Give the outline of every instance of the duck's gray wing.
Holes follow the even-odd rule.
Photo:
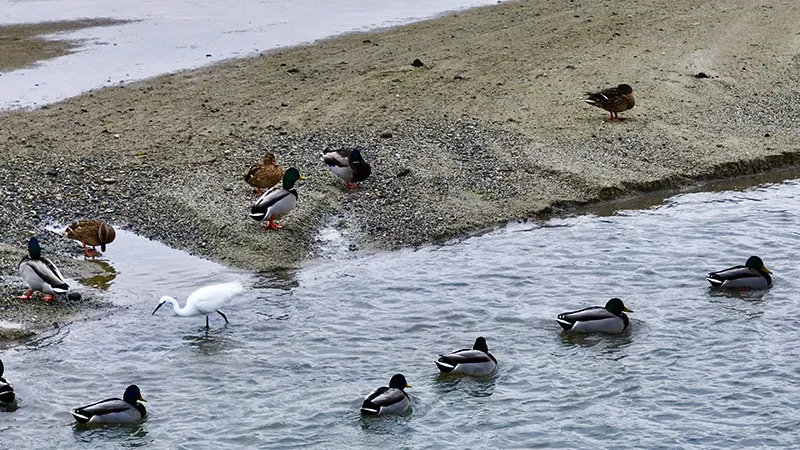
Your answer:
[[[119,423],[128,422],[141,419],[141,413],[132,405],[118,398],[110,398],[95,403],[74,409],[71,413],[76,420],[80,423]]]
[[[728,288],[767,288],[770,282],[765,275],[758,271],[744,266],[735,266],[721,271],[709,273],[707,279],[712,286],[720,286]]]
[[[596,306],[575,311],[559,314],[558,319],[573,323],[578,322],[601,320],[612,318],[618,318],[614,314],[610,312],[603,307]]]
[[[463,349],[448,355],[440,355],[439,361],[449,363],[453,365],[461,364],[476,363],[493,362],[493,360],[488,354],[483,352],[483,351],[471,349]]]
[[[58,268],[47,258],[41,258],[37,260],[26,257],[21,261],[20,265],[24,264],[34,271],[37,277],[38,277],[47,284],[50,285],[54,292],[59,293],[64,293],[68,291],[69,287]]]
[[[409,398],[406,393],[398,389],[384,387],[380,387],[371,392],[365,399],[361,407],[362,414],[370,415],[385,414],[403,414],[410,404]]]
[[[275,204],[293,193],[283,188],[282,184],[278,184],[264,193],[257,199],[256,199],[251,208],[250,217],[259,221],[263,220],[266,216],[268,209]]]
[[[338,150],[334,150],[323,153],[322,158],[327,165],[343,167],[350,167],[350,162],[351,150],[347,149],[342,149]]]

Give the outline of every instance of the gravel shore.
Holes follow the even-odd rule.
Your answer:
[[[83,217],[100,218],[166,244],[233,266],[259,271],[298,267],[316,254],[319,228],[331,225],[343,231],[352,250],[381,250],[438,242],[516,220],[551,214],[594,202],[797,165],[800,100],[796,24],[800,22],[800,3],[773,1],[622,0],[614,2],[509,2],[393,29],[351,35],[91,93],[37,110],[12,112],[0,117],[0,196],[6,209],[0,220],[0,242],[21,249],[29,236],[53,221],[62,224]],[[246,216],[254,193],[241,176],[268,151],[274,151],[283,167],[294,166],[311,178],[299,185],[299,203],[278,232],[267,231]],[[318,161],[323,149],[362,145],[374,175],[352,193]],[[609,122],[605,112],[581,102],[582,93],[624,82],[633,85],[638,103],[623,122]]]

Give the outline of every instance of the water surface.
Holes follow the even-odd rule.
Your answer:
[[[199,66],[230,58],[247,56],[279,47],[295,45],[343,33],[397,25],[432,17],[448,11],[495,3],[491,0],[436,0],[377,1],[349,0],[322,1],[306,0],[239,0],[235,1],[155,0],[122,1],[112,0],[0,0],[0,25],[95,18],[108,18],[134,21],[123,25],[87,28],[77,32],[61,33],[53,38],[85,40],[85,47],[76,53],[44,62],[33,68],[2,73],[0,77],[0,109],[41,105],[77,95],[91,89],[152,77],[161,74]]]
[[[30,345],[3,352],[6,371],[21,397],[19,411],[0,414],[1,441],[16,449],[140,447],[186,449],[255,448],[598,448],[631,449],[799,447],[800,351],[794,340],[800,330],[796,311],[799,271],[796,263],[799,181],[788,181],[735,191],[703,192],[674,196],[648,209],[608,212],[509,226],[496,232],[447,245],[313,263],[299,272],[259,278],[201,261],[123,233],[106,254],[116,273],[109,288],[127,308],[99,321],[74,324]],[[113,395],[118,397],[130,382],[141,386],[151,415],[140,427],[92,430],[74,429],[68,408]],[[234,278],[249,285],[244,295],[224,310],[232,323],[226,328],[219,317],[211,317],[212,329],[205,332],[203,318],[177,318],[166,308],[150,316],[160,294],[185,297],[198,285]],[[620,336],[564,336],[553,318],[560,312],[604,302],[619,295],[633,311],[631,331]],[[501,365],[496,377],[480,380],[440,380],[433,362],[439,353],[469,346],[478,335],[484,335]],[[705,273],[743,262],[752,254],[760,255],[775,274],[775,288],[757,295],[735,296],[708,290]],[[403,372],[413,386],[414,412],[406,417],[363,421],[357,413],[362,399],[372,388],[385,384],[395,372]]]

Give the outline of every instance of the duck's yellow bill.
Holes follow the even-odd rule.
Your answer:
[[[407,383],[405,387],[408,388],[412,388],[413,386]]]
[[[772,271],[771,271],[764,266],[763,268],[762,266],[763,271],[764,271],[769,274],[772,274]]]
[[[145,398],[140,395],[139,400],[143,402],[147,402],[147,400]]]
[[[306,180],[309,178],[306,176],[300,176],[300,178],[298,179],[302,180]]]
[[[626,307],[623,307],[623,311],[631,313],[634,312],[634,311]]]

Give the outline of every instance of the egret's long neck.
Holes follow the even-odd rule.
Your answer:
[[[192,315],[188,307],[185,307],[181,308],[178,302],[173,298],[169,297],[165,300],[172,304],[174,312],[178,315],[181,316],[188,316]]]

